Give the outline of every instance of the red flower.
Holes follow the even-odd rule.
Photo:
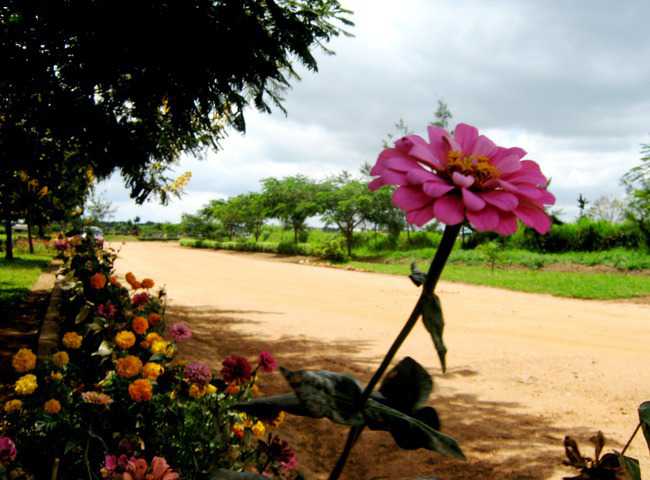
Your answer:
[[[258,365],[261,370],[267,373],[273,372],[278,366],[276,361],[272,354],[266,351],[262,351],[259,356],[259,363]]]
[[[223,367],[221,371],[224,381],[228,382],[241,382],[249,380],[252,375],[252,366],[246,358],[236,355],[232,355],[225,358],[222,363]]]

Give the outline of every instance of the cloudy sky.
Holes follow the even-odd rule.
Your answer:
[[[383,139],[401,117],[414,133],[425,134],[439,98],[447,102],[454,116],[453,121],[474,124],[501,146],[522,146],[552,179],[551,187],[566,218],[574,216],[579,192],[592,200],[603,194],[622,195],[619,178],[639,160],[640,144],[650,142],[650,43],[645,24],[650,15],[650,3],[645,0],[618,2],[592,0],[528,2],[501,0],[400,0],[350,0],[344,3],[354,12],[354,38],[340,37],[330,44],[337,55],[318,54],[320,70],[317,74],[301,71],[302,79],[286,94],[287,117],[280,112],[268,116],[250,110],[245,137],[233,132],[219,152],[208,152],[203,159],[183,157],[175,171],[191,170],[194,175],[184,197],[164,207],[151,202],[139,207],[132,202],[117,175],[97,187],[118,208],[115,219],[129,219],[139,215],[143,220],[178,221],[182,213],[195,211],[211,199],[258,190],[260,178],[301,173],[318,178],[346,169],[355,173],[364,161],[374,162]]]

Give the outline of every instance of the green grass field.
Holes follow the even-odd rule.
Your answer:
[[[449,263],[442,274],[442,280],[495,287],[525,292],[550,294],[554,296],[588,299],[623,299],[650,295],[650,276],[624,273],[599,273],[563,272],[523,269],[510,269],[498,268],[493,271],[484,266]],[[407,276],[410,270],[409,264],[390,264],[353,261],[345,264],[361,270]],[[428,267],[423,261],[419,268],[424,270]]]
[[[9,262],[0,258],[0,311],[5,311],[11,305],[23,300],[41,273],[50,263],[52,256],[47,254],[37,254],[33,255],[20,253],[16,255],[16,260]]]

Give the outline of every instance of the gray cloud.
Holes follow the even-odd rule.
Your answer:
[[[303,78],[287,94],[288,118],[277,112],[269,116],[249,113],[247,136],[232,135],[224,144],[224,151],[209,154],[205,162],[184,158],[177,171],[193,170],[194,176],[185,199],[164,210],[149,208],[156,216],[176,220],[182,211],[190,211],[200,200],[257,189],[261,178],[302,172],[318,178],[342,169],[357,171],[362,161],[373,161],[387,132],[401,116],[418,133],[432,118],[438,98],[446,99],[456,120],[478,125],[499,143],[522,145],[553,179],[560,207],[572,214],[577,195],[622,194],[619,177],[638,161],[639,143],[649,141],[650,97],[645,93],[650,81],[650,43],[643,24],[650,15],[650,3],[640,0],[623,2],[550,0],[545,2],[409,0],[401,2],[352,0],[346,3],[355,13],[354,38],[340,37],[331,45],[338,55],[319,54],[319,74],[299,70]],[[113,188],[109,196],[121,202],[119,216],[132,214],[123,190]]]

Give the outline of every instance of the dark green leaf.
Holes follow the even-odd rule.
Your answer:
[[[447,349],[443,341],[444,319],[439,297],[434,293],[423,298],[422,315],[423,322],[425,327],[431,336],[444,373],[446,370],[446,357]]]
[[[113,351],[113,347],[111,345],[107,340],[103,340],[100,345],[97,351],[92,354],[92,356],[98,356],[105,357],[111,355]]]
[[[400,429],[395,429],[390,432],[400,448],[407,450],[412,450],[420,448],[426,448],[427,440],[426,435],[417,427],[411,425]],[[412,414],[413,418],[422,422],[434,430],[440,430],[440,421],[436,410],[431,407],[425,407]]]
[[[386,374],[383,380],[379,391],[387,400],[387,402],[390,406],[406,413],[412,412],[417,406],[426,401],[433,389],[433,382],[430,375],[427,372],[419,363],[410,357],[405,357],[392,369]]]
[[[426,276],[423,272],[418,269],[416,263],[412,261],[411,266],[411,272],[409,276],[409,277],[414,284],[419,287],[423,284],[426,278]]]
[[[77,324],[83,323],[92,311],[92,306],[88,304],[86,304],[81,308],[79,312],[75,318],[75,324],[79,325]]]
[[[618,454],[620,464],[623,469],[625,476],[625,480],[641,480],[641,475],[639,463],[637,459],[625,456]]]
[[[348,425],[364,425],[364,419],[357,407],[361,392],[360,384],[352,377],[338,373],[326,371],[291,371],[280,367],[283,375],[293,389],[309,416],[316,418],[326,417],[337,423]]]
[[[236,472],[228,470],[223,469],[219,469],[212,472],[208,478],[208,480],[269,480],[265,477],[257,474],[245,472]]]
[[[647,444],[650,450],[650,401],[646,401],[641,404],[638,409],[640,422],[641,422],[642,430]]]
[[[457,442],[452,438],[434,429],[424,421],[406,414],[374,400],[369,399],[364,412],[369,428],[373,430],[382,430],[391,432],[397,442],[404,442],[399,447],[411,449],[424,448],[442,454],[463,459],[465,458]],[[423,415],[423,419],[430,421],[431,411]]]

